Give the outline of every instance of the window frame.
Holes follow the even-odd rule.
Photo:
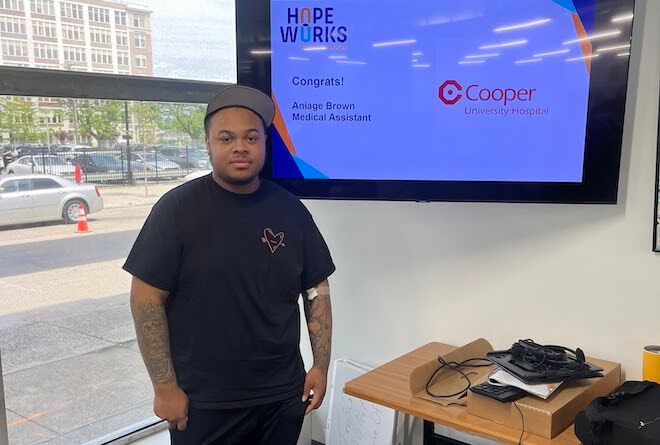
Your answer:
[[[127,26],[128,21],[127,16],[127,11],[115,10],[114,13],[115,25],[123,26]]]
[[[11,11],[25,12],[25,4],[24,0],[0,0],[0,9],[3,9]],[[17,5],[15,7],[11,7],[12,5],[13,4]]]
[[[55,16],[55,4],[53,0],[30,0],[30,10],[32,14],[36,14],[50,16]]]

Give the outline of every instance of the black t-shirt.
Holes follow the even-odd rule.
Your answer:
[[[207,175],[184,184],[165,194],[155,205],[145,223],[123,267],[128,272],[151,285],[170,292],[166,304],[172,358],[179,386],[187,393],[192,406],[211,408],[245,407],[274,402],[302,393],[305,372],[299,349],[300,333],[299,294],[328,278],[336,270],[327,246],[307,209],[298,199],[274,183],[264,179],[256,192],[245,195],[228,192]]]

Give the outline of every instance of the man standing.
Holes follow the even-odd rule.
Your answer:
[[[276,110],[271,99],[260,91],[242,86],[223,88],[208,104],[205,119],[206,145],[212,166],[212,173],[179,186],[163,196],[154,207],[138,237],[123,268],[132,274],[131,305],[140,350],[154,387],[154,414],[169,421],[172,444],[296,444],[305,415],[320,405],[325,395],[330,358],[332,322],[328,278],[335,270],[328,248],[308,211],[298,199],[270,181],[258,178],[265,161],[265,141]],[[300,317],[297,298],[302,294],[314,359],[313,367],[306,374],[300,354]]]

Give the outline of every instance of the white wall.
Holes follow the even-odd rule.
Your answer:
[[[660,0],[638,0],[636,12],[618,206],[455,203],[426,203],[306,201],[329,244],[338,268],[331,280],[334,318],[333,358],[345,357],[377,366],[432,340],[460,345],[483,335],[497,348],[508,348],[516,339],[525,338],[583,348],[587,354],[622,363],[628,380],[641,378],[641,348],[647,344],[660,344],[660,258],[651,251],[654,192],[660,55]],[[327,403],[313,416],[312,439],[323,442]],[[309,348],[303,349],[309,363]]]

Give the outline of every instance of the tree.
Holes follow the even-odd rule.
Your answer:
[[[9,133],[11,142],[36,142],[44,138],[45,133],[41,128],[42,124],[39,119],[36,107],[31,99],[14,96],[9,97],[0,98],[0,128]]]
[[[155,141],[155,131],[162,126],[162,121],[161,116],[163,112],[162,109],[162,104],[145,102],[133,102],[131,109],[131,113],[135,127],[134,141],[143,144],[153,144]]]
[[[120,133],[120,129],[125,117],[122,102],[116,101],[92,100],[77,100],[77,107],[78,129],[80,135],[89,134],[96,140],[99,146],[108,145],[110,141],[115,140]],[[68,101],[63,103],[67,109],[70,121],[74,121],[73,105]]]
[[[168,104],[162,104],[162,119],[164,128],[169,129],[186,134],[192,141],[198,141],[204,138],[204,124],[205,106],[196,104]]]

